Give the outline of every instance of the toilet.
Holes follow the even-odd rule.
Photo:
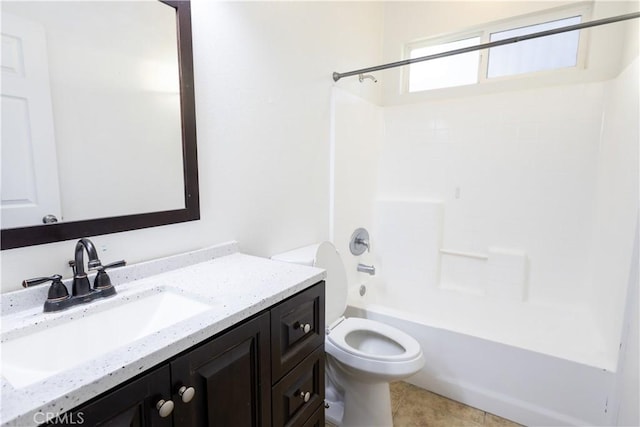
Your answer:
[[[326,374],[326,420],[338,426],[357,427],[392,426],[392,419],[389,382],[399,380],[413,375],[423,367],[425,362],[422,350],[419,344],[414,338],[395,328],[380,322],[368,319],[344,317],[348,288],[346,272],[339,253],[329,241],[271,256],[275,260],[318,267],[326,270],[326,325],[325,350],[327,354],[325,370]]]

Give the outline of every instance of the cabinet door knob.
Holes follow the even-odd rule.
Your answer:
[[[311,329],[311,325],[307,323],[299,323],[299,327],[305,334],[309,332]]]
[[[178,391],[178,393],[184,403],[186,403],[190,402],[193,398],[195,394],[195,390],[193,387],[181,386]]]
[[[174,404],[173,401],[169,400],[165,400],[161,399],[161,400],[157,402],[156,407],[160,416],[160,417],[164,418],[169,416],[172,412],[174,408]]]
[[[311,396],[311,393],[307,391],[308,392],[300,391],[299,396],[305,403],[309,401]]]

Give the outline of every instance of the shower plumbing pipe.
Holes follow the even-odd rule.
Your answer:
[[[552,35],[597,26],[633,19],[640,18],[640,12],[631,13],[587,22],[554,29],[509,38],[501,40],[453,50],[421,57],[408,59],[385,64],[342,73],[334,72],[332,76],[335,82],[339,81],[342,77],[347,77],[408,65],[419,62],[451,56],[504,45]]]

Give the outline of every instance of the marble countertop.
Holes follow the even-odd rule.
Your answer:
[[[118,292],[116,296],[74,307],[59,313],[42,313],[42,305],[46,297],[47,285],[0,295],[0,305],[2,312],[2,340],[24,327],[32,326],[45,320],[79,318],[119,301],[124,302],[139,298],[146,293],[167,290],[213,305],[210,309],[106,354],[101,357],[22,388],[16,388],[1,377],[0,426],[33,426],[75,407],[251,316],[324,279],[324,270],[300,265],[290,264],[238,253],[235,241],[201,250],[113,270],[110,275]]]

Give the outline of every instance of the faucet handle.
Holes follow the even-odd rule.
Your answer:
[[[107,273],[106,274],[106,269],[125,266],[127,261],[121,260],[105,265],[98,268],[98,272],[95,278],[94,283],[94,289],[104,289],[112,287],[111,281]]]
[[[70,260],[69,259],[68,264],[72,269],[73,274],[75,277],[76,273],[76,269],[75,262],[76,261]]]
[[[24,280],[21,285],[26,288],[32,286],[47,282],[52,280],[52,283],[48,291],[47,301],[57,301],[69,298],[68,290],[65,285],[61,282],[62,276],[57,274],[49,277],[41,277],[30,279]]]
[[[352,254],[357,256],[362,255],[365,251],[370,252],[370,241],[369,234],[367,230],[363,228],[358,228],[352,233],[350,240],[349,247]]]
[[[358,245],[362,245],[366,247],[367,252],[370,252],[370,249],[369,240],[364,238],[356,238],[355,240],[355,244]]]
[[[126,262],[125,260],[121,260],[102,266],[102,269],[108,269],[118,267],[126,266]]]
[[[49,277],[39,277],[30,279],[26,279],[22,281],[22,286],[25,288],[41,284],[50,281],[57,281],[61,280],[62,276],[57,274],[56,274]]]

